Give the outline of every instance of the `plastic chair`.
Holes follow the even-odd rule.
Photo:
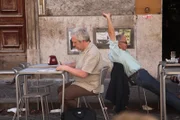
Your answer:
[[[103,115],[105,120],[109,120],[109,116],[107,111],[107,107],[105,105],[102,95],[104,92],[104,82],[106,77],[107,71],[108,73],[109,66],[106,66],[102,68],[100,74],[100,92],[94,95],[97,96],[98,100],[100,104]],[[84,96],[82,97],[85,103],[86,107],[88,107],[88,104]],[[80,107],[80,98],[78,98],[78,104],[77,102],[78,105],[76,106]]]

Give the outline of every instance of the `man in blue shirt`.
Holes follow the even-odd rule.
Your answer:
[[[127,43],[126,38],[124,35],[120,35],[116,36],[115,33],[111,18],[111,14],[109,13],[103,13],[103,16],[107,19],[108,27],[108,33],[110,38],[109,45],[110,50],[109,55],[109,59],[113,62],[120,63],[124,66],[124,70],[129,79],[134,80],[137,85],[141,86],[146,89],[149,90],[159,96],[160,94],[160,85],[159,81],[158,81],[148,73],[149,72],[142,68],[141,67],[139,63],[136,59],[131,56],[127,50]],[[180,99],[172,93],[170,93],[167,89],[166,94],[166,98],[167,104],[173,107],[177,110],[180,111]]]

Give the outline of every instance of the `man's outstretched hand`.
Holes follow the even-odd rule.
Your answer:
[[[109,18],[111,18],[111,14],[109,13],[103,13],[103,16],[108,19]]]

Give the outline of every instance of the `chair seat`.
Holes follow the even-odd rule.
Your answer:
[[[43,88],[52,86],[56,83],[47,83],[49,84],[45,84],[32,86],[29,88]]]
[[[35,98],[47,96],[49,95],[49,92],[43,92],[41,93],[30,93],[22,96],[22,97],[27,98]]]

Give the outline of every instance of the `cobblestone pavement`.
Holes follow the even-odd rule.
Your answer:
[[[0,109],[5,109],[1,112],[0,113],[0,120],[12,120],[13,114],[14,113],[7,113],[7,109],[14,107],[16,107],[15,100],[16,100],[15,89],[15,85],[9,85],[5,82],[7,81],[0,80]],[[139,101],[137,89],[136,87],[131,87],[131,91],[129,103],[128,107],[128,111],[136,111],[146,113],[146,111],[142,110],[142,109],[139,104],[140,103]],[[159,98],[152,93],[148,91],[146,93],[148,102],[148,106],[152,107],[153,109],[150,113],[158,118],[160,117],[159,114],[158,104]],[[180,120],[180,114],[176,112],[173,108],[167,106],[168,120]],[[58,81],[55,81],[55,86],[53,86],[51,91],[52,97],[51,97],[53,102],[57,102],[58,98],[57,97],[57,87],[62,83]],[[167,85],[172,91],[173,92],[176,94],[179,88],[178,87],[176,84],[169,82]],[[35,113],[30,116],[29,115],[29,120],[38,120],[42,119],[42,115],[40,114]],[[97,114],[97,120],[102,120],[103,118],[103,116],[101,110],[100,111],[99,107],[96,106],[94,107]],[[60,115],[58,114],[50,114],[49,119],[50,120],[58,120],[60,119]],[[108,101],[105,100],[105,103],[109,105],[111,105],[108,111],[111,120],[114,114],[114,113],[112,109],[111,110],[112,106]],[[93,98],[88,98],[89,102],[94,103],[96,104],[94,105],[98,105],[97,99]],[[31,82],[27,83],[29,84],[29,86],[34,84],[32,80]],[[20,120],[24,120],[25,118],[23,115],[20,119]],[[105,85],[106,90],[107,89],[108,83],[108,81]],[[141,97],[143,100],[143,95],[141,92]],[[44,83],[44,81],[40,81],[43,83]]]
[[[28,116],[28,120],[42,120],[42,115],[40,114],[36,115],[32,115]],[[12,120],[13,116],[13,114],[10,114],[6,115],[0,115],[0,120]],[[57,113],[53,114],[50,114],[49,116],[49,120],[60,120],[60,115]],[[98,120],[104,120],[102,113],[100,109],[96,109],[97,119]],[[20,117],[20,120],[25,120],[25,116],[23,115],[24,116]],[[111,114],[109,116],[111,119],[113,115]]]
[[[40,114],[36,115],[32,115],[28,116],[28,120],[42,120],[42,115]],[[0,115],[0,120],[12,120],[13,116],[13,114],[10,114],[6,115]],[[60,115],[57,113],[53,114],[50,114],[49,116],[49,120],[60,120]],[[97,116],[97,120],[103,120],[104,119],[102,115],[101,110],[96,110]],[[23,115],[24,116],[20,117],[20,120],[25,120],[25,116]],[[112,117],[112,115],[109,116]]]

